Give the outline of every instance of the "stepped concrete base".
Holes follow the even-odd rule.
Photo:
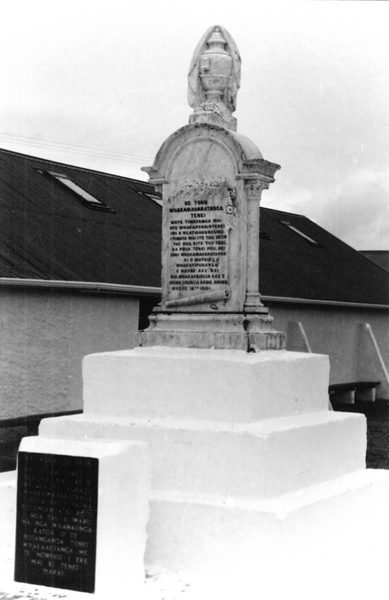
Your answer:
[[[236,350],[184,349],[155,347],[87,356],[84,361],[84,414],[42,421],[39,435],[44,438],[75,440],[142,440],[150,445],[152,468],[152,487],[145,562],[150,567],[200,574],[195,599],[235,597],[277,599],[285,597],[318,598],[329,582],[325,598],[357,597],[363,583],[354,584],[360,574],[368,572],[370,580],[376,578],[375,568],[389,534],[389,472],[364,470],[366,443],[366,422],[362,415],[328,412],[329,363],[326,356],[280,351],[249,353]],[[0,521],[7,520],[0,546],[6,560],[13,561],[15,510],[16,489],[9,476],[0,485],[1,502]],[[333,574],[340,564],[342,589],[333,586]]]
[[[199,570],[207,572],[222,569],[226,574],[244,572],[246,565],[256,565],[257,577],[263,577],[267,569],[276,566],[280,578],[291,563],[298,567],[302,578],[309,564],[320,564],[318,571],[330,577],[332,566],[338,564],[355,568],[369,558],[377,561],[383,551],[387,555],[386,548],[389,531],[388,505],[389,495],[389,475],[387,471],[364,470],[343,477],[270,500],[233,500],[221,497],[202,497],[194,495],[162,492],[152,494],[149,528],[150,536],[146,552],[146,563],[163,566],[176,570]],[[375,566],[367,561],[366,566]]]
[[[0,543],[0,560],[14,560],[16,527],[16,471],[0,473],[0,528],[1,532]],[[13,577],[13,569],[12,574]]]
[[[249,353],[239,350],[216,350],[150,347],[124,351],[88,355],[83,362],[84,392],[84,414],[132,415],[145,417],[211,420],[230,422],[253,422],[261,419],[328,410],[329,361],[327,356],[283,351],[265,351],[258,353]]]
[[[389,494],[389,472],[379,470],[369,471],[365,470],[271,500],[234,502],[218,497],[203,499],[186,494],[153,492],[151,496],[149,529],[154,531],[154,539],[149,538],[145,559],[147,571],[167,573],[164,586],[146,587],[137,597],[141,600],[174,600],[182,590],[188,600],[213,600],[217,598],[255,600],[261,597],[271,600],[290,597],[305,600],[320,600],[367,597],[382,600],[387,599],[387,542],[389,534],[388,504]],[[69,600],[88,596],[63,590],[24,585],[24,593],[20,593],[20,585],[13,583],[14,555],[12,549],[15,523],[16,473],[7,473],[0,483],[0,489],[8,487],[8,500],[1,504],[0,521],[2,529],[1,548],[8,542],[9,551],[0,555],[0,592],[8,593],[7,597],[30,598],[33,594],[45,599],[58,598],[58,594]],[[3,538],[5,515],[13,535],[11,541]]]
[[[149,444],[152,458],[153,489],[221,496],[228,498],[271,498],[365,468],[366,440],[366,418],[362,415],[328,411],[259,421],[254,423],[232,423],[175,419],[147,419],[143,417],[107,417],[100,415],[80,415],[42,420],[39,434],[44,437],[78,439],[114,439],[141,440]]]

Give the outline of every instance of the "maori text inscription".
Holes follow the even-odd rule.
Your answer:
[[[226,181],[221,179],[197,180],[184,183],[168,201],[169,253],[168,307],[228,299],[230,294],[228,276],[228,243],[229,229],[234,227],[236,218],[235,191],[227,185]]]
[[[78,591],[93,593],[95,585],[98,469],[98,459],[81,457],[35,453],[19,452],[18,464],[17,521],[15,567],[15,581],[37,584]]]

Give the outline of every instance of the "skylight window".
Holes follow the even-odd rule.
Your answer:
[[[95,198],[90,194],[84,190],[79,186],[69,179],[67,176],[51,172],[50,171],[50,175],[51,175],[60,182],[74,192],[82,197],[85,201],[93,203],[99,205],[104,205],[100,201]]]
[[[141,192],[143,196],[147,197],[146,198],[150,199],[155,202],[161,206],[162,206],[163,202],[161,197],[155,194],[145,192]]]
[[[320,244],[312,238],[307,235],[286,221],[280,221],[280,222],[291,230],[298,234],[300,236],[305,239],[312,244],[317,246]]]
[[[41,171],[41,173],[48,176],[53,179],[68,190],[81,201],[81,203],[89,208],[94,209],[105,211],[114,212],[113,210],[109,208],[106,204],[95,197],[81,187],[73,181],[66,175],[62,173],[47,171]]]

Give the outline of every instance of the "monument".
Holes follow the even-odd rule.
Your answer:
[[[200,574],[205,587],[192,598],[232,597],[267,598],[357,597],[366,583],[371,596],[386,577],[386,553],[380,553],[389,533],[389,473],[365,470],[366,422],[363,415],[328,411],[329,357],[285,350],[285,334],[276,331],[260,296],[259,208],[261,193],[273,182],[278,165],[265,160],[254,143],[236,131],[235,111],[241,71],[240,55],[230,34],[222,26],[213,26],[201,38],[190,64],[188,98],[193,111],[188,124],[175,132],[162,144],[152,167],[145,168],[163,196],[162,301],[150,317],[150,328],[137,334],[139,346],[131,350],[89,355],[83,360],[84,414],[42,420],[38,437],[45,448],[65,448],[74,444],[145,443],[150,447],[152,477],[145,557],[145,567]],[[11,483],[7,489],[7,515],[14,514]],[[126,505],[115,487],[111,497],[126,514]],[[107,553],[114,542],[107,540],[104,549]],[[140,459],[138,470],[146,469]]]
[[[274,175],[279,166],[264,159],[255,144],[237,132],[237,121],[232,115],[236,107],[240,79],[241,61],[238,49],[230,34],[221,25],[210,28],[200,40],[191,62],[188,78],[188,101],[194,111],[189,120],[189,125],[181,128],[166,140],[159,151],[152,167],[142,168],[150,175],[150,181],[163,195],[162,292],[162,303],[150,316],[150,327],[137,336],[140,346],[167,346],[248,350],[281,349],[285,347],[285,335],[272,329],[272,319],[261,301],[259,289],[259,238],[261,193],[274,181]]]

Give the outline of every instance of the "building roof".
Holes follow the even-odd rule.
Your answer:
[[[2,217],[0,221],[0,277],[111,283],[150,286],[160,286],[161,208],[149,195],[155,195],[154,188],[148,183],[32,157],[0,149],[0,200]],[[68,181],[80,187],[69,188]],[[79,196],[80,189],[90,195]],[[48,173],[66,176],[61,178]]]
[[[364,250],[359,252],[381,267],[387,271],[389,271],[389,250]]]
[[[0,278],[66,281],[153,287],[160,287],[161,253],[161,206],[154,200],[158,195],[149,183],[32,157],[0,149],[0,198],[2,218],[0,222]],[[260,292],[265,296],[321,301],[389,305],[389,274],[367,258],[304,216],[261,207]]]
[[[260,266],[260,292],[264,295],[355,303],[389,305],[389,274],[363,255],[306,217],[299,215],[261,208],[261,229],[264,233],[261,237]],[[296,231],[312,239],[310,241]]]

